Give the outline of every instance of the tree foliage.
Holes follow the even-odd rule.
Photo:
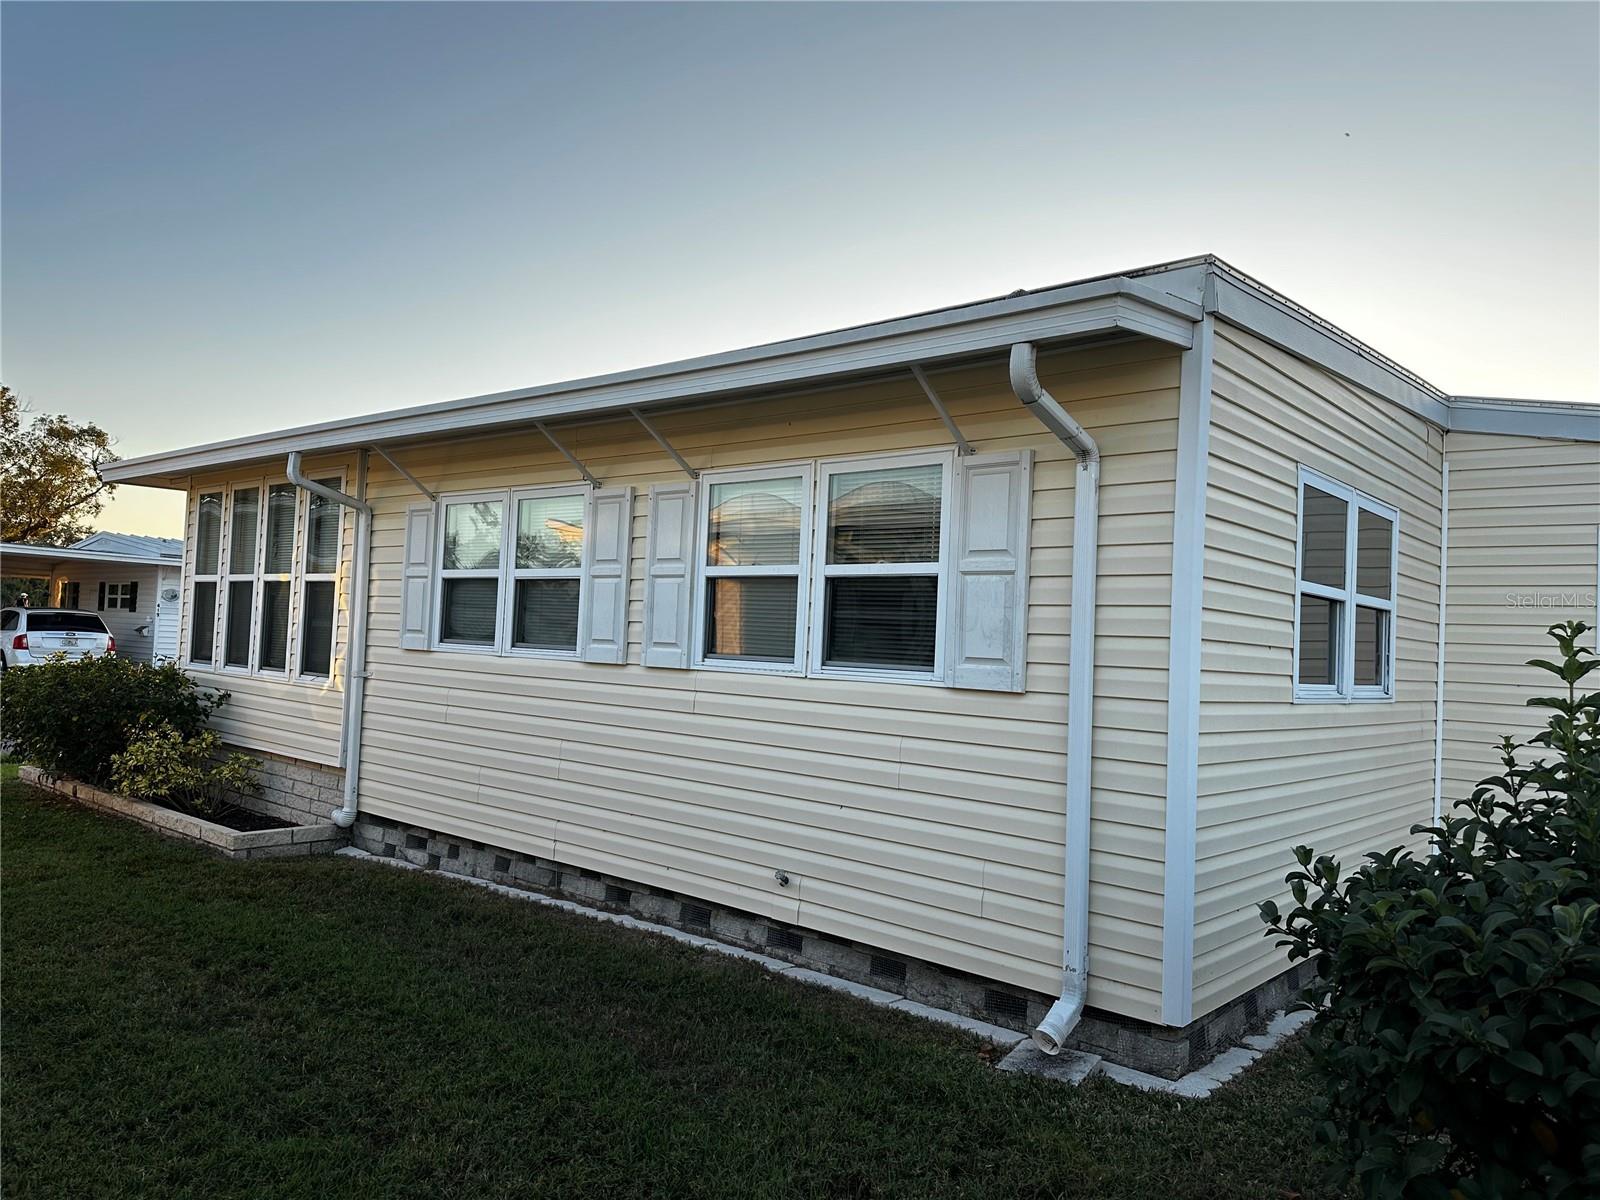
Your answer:
[[[0,386],[0,521],[0,542],[66,546],[92,533],[92,523],[114,488],[100,479],[99,467],[115,460],[112,438],[94,423],[76,423],[64,415],[33,414],[8,387]]]
[[[1528,701],[1551,712],[1545,729],[1522,746],[1504,739],[1502,773],[1485,780],[1438,825],[1413,828],[1433,839],[1424,858],[1398,849],[1375,855],[1347,876],[1333,858],[1297,846],[1299,869],[1287,876],[1296,905],[1286,916],[1268,901],[1261,914],[1292,960],[1314,958],[1318,974],[1306,997],[1320,1012],[1309,1033],[1310,1050],[1327,1087],[1320,1136],[1344,1151],[1366,1197],[1460,1200],[1600,1196],[1600,696],[1580,687],[1600,661],[1578,642],[1589,628],[1574,621],[1550,628],[1562,659],[1529,663],[1558,677],[1566,695]]]

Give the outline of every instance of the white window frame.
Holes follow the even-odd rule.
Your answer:
[[[193,552],[188,565],[197,565],[199,546],[199,515],[204,498],[216,495],[219,505],[216,572],[204,574],[194,572],[189,575],[186,591],[188,635],[180,649],[180,660],[183,668],[210,672],[218,669],[219,616],[225,605],[225,557],[229,508],[226,486],[197,489],[193,494],[195,529]],[[195,586],[202,583],[215,584],[210,637],[211,659],[198,663],[192,659],[195,614],[194,599]]]
[[[289,664],[293,681],[323,685],[334,676],[339,627],[338,574],[343,559],[345,506],[336,504],[336,541],[333,572],[313,572],[309,569],[311,492],[300,487],[296,517],[297,545],[294,557],[295,581],[291,587],[291,612],[289,646]],[[334,613],[330,631],[329,672],[325,675],[303,672],[301,651],[305,629],[305,594],[308,583],[328,582],[334,587]],[[336,491],[344,492],[346,483],[344,470],[314,474],[315,481],[329,483]]]
[[[217,574],[190,574],[186,582],[188,634],[181,649],[180,662],[185,669],[236,676],[249,676],[314,687],[326,687],[334,669],[331,650],[329,676],[302,674],[298,667],[304,613],[303,590],[306,580],[333,582],[336,590],[332,649],[336,650],[340,627],[337,582],[344,555],[346,513],[341,505],[338,516],[338,554],[334,572],[309,575],[305,569],[309,528],[309,494],[295,486],[289,571],[265,574],[268,501],[271,488],[291,485],[285,475],[233,480],[227,484],[195,490],[196,524],[193,563],[198,561],[198,507],[204,496],[222,496]],[[288,585],[289,613],[284,668],[262,669],[260,661],[264,587],[267,582],[282,582]],[[232,583],[251,583],[247,665],[227,665],[224,661]],[[233,562],[233,515],[236,492],[255,489],[258,495],[254,554],[248,566]],[[217,595],[211,638],[212,662],[195,662],[192,658],[195,584],[215,583]],[[336,481],[337,490],[344,490],[347,474],[343,467],[314,473],[316,478]]]
[[[815,485],[814,526],[809,675],[821,678],[841,678],[899,683],[945,684],[945,649],[949,602],[950,547],[954,465],[954,450],[944,450],[819,460]],[[939,555],[932,563],[827,564],[829,482],[835,474],[939,464],[941,472]],[[845,667],[824,665],[825,605],[827,579],[849,577],[901,577],[932,576],[937,584],[934,659],[931,671],[923,672],[881,667]]]
[[[703,472],[699,477],[696,522],[694,585],[692,589],[692,665],[695,669],[798,676],[806,675],[806,636],[813,515],[815,507],[815,463],[803,460],[757,467]],[[709,563],[709,524],[712,489],[716,484],[799,478],[800,482],[800,527],[795,565],[713,565]],[[796,622],[793,660],[788,662],[745,660],[707,656],[705,649],[707,630],[706,609],[709,593],[709,578],[795,577],[796,581]]]
[[[505,509],[502,554],[501,610],[498,616],[497,642],[504,656],[577,660],[584,626],[584,607],[588,600],[583,585],[584,553],[591,536],[589,525],[589,486],[581,484],[511,489]],[[520,501],[528,499],[551,499],[576,496],[583,506],[583,534],[577,566],[556,568],[519,568],[516,564],[516,543]],[[579,586],[579,608],[574,646],[571,650],[515,646],[515,597],[517,581],[528,579],[569,579],[577,581]],[[443,516],[441,508],[439,520],[442,527]]]
[[[261,497],[260,530],[258,534],[258,568],[253,597],[255,615],[251,652],[251,673],[269,679],[290,679],[297,659],[297,577],[303,533],[302,526],[303,490],[289,483],[285,476],[265,481],[262,486]],[[288,611],[286,617],[284,665],[280,668],[266,668],[261,663],[261,637],[264,631],[264,587],[269,582],[286,584]],[[287,571],[267,573],[266,564],[269,499],[271,490],[286,486],[290,488],[293,501]]]
[[[106,581],[105,586],[105,606],[104,611],[123,610],[129,610],[132,586],[131,582],[115,582]]]
[[[212,668],[219,673],[238,675],[253,675],[257,652],[257,629],[259,618],[259,583],[264,552],[264,531],[266,504],[266,482],[258,479],[232,482],[228,485],[224,508],[223,535],[219,565],[220,574],[219,601],[221,615]],[[257,492],[256,528],[252,558],[248,570],[237,570],[233,555],[234,506],[237,492],[253,489]],[[243,665],[227,663],[227,632],[232,612],[234,583],[251,582],[250,615],[246,661]]]
[[[1336,703],[1391,702],[1395,699],[1399,540],[1399,510],[1302,464],[1298,469],[1295,547],[1294,633],[1292,651],[1293,700],[1297,703]],[[1308,485],[1346,502],[1344,587],[1337,588],[1304,579],[1305,493]],[[1303,595],[1339,602],[1337,680],[1328,684],[1302,684],[1300,680],[1301,644],[1301,608]],[[1360,512],[1364,510],[1389,521],[1391,529],[1389,595],[1386,599],[1359,592],[1357,586],[1357,558]],[[1387,612],[1383,680],[1379,686],[1354,684],[1356,613],[1358,606]]]
[[[583,630],[583,605],[589,602],[582,585],[584,565],[567,568],[518,568],[515,561],[517,508],[521,500],[573,496],[584,502],[584,546],[593,534],[589,527],[591,489],[583,483],[442,494],[436,500],[430,615],[429,648],[434,651],[521,658],[577,660],[580,647],[567,650],[514,646],[514,622],[515,584],[518,579],[565,578],[579,580],[580,605],[578,630]],[[445,569],[443,565],[447,506],[499,501],[502,515],[498,568],[492,569]],[[496,628],[493,643],[481,645],[443,640],[441,635],[445,580],[464,578],[489,578],[497,580]]]
[[[436,502],[433,565],[433,593],[430,617],[430,648],[435,650],[492,656],[501,654],[500,646],[504,635],[506,555],[507,530],[510,522],[508,489],[440,495]],[[501,505],[501,534],[498,564],[494,569],[446,569],[443,565],[447,506],[498,501]],[[441,628],[444,602],[444,582],[448,580],[486,578],[497,580],[496,628],[494,637],[488,645],[443,640]]]

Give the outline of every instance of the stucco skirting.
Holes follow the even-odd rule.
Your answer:
[[[940,967],[936,964],[608,875],[362,814],[351,831],[353,846],[376,856],[399,859],[418,867],[566,897],[586,905],[681,929],[850,981],[897,994],[915,1002],[1021,1032],[1032,1030],[1056,997]],[[1183,1029],[1169,1029],[1092,1009],[1086,1013],[1070,1045],[1162,1079],[1176,1080],[1207,1064],[1249,1034],[1263,1031],[1274,1014],[1295,998],[1303,971],[1289,971]]]
[[[237,831],[207,820],[113,793],[75,780],[45,776],[38,768],[24,765],[19,770],[20,780],[75,800],[88,806],[126,818],[167,835],[198,844],[229,858],[243,859],[294,857],[331,853],[346,841],[343,832],[330,822],[256,831]]]

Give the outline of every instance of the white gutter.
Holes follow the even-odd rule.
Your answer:
[[[1094,691],[1094,641],[1097,569],[1100,457],[1094,438],[1040,385],[1036,367],[1037,348],[1029,342],[1013,344],[1010,356],[1010,384],[1018,398],[1079,460],[1074,489],[1074,508],[1068,713],[1063,926],[1063,992],[1032,1034],[1035,1045],[1046,1054],[1057,1055],[1083,1015],[1088,990],[1088,937],[1091,783]]]
[[[355,510],[358,515],[354,551],[354,576],[350,602],[351,622],[343,706],[344,781],[342,806],[331,813],[332,821],[341,828],[349,828],[356,819],[364,690],[367,676],[365,661],[369,582],[372,509],[365,499],[351,496],[309,479],[301,473],[301,452],[293,451],[288,454],[287,479],[296,486],[330,501]],[[362,451],[358,458],[357,491],[365,497],[368,452]]]

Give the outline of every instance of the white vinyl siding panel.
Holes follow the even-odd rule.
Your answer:
[[[62,582],[76,582],[79,586],[78,609],[99,615],[116,642],[118,657],[134,662],[149,663],[155,661],[162,608],[159,598],[163,569],[153,566],[101,563],[63,563],[56,568],[49,582],[49,600],[36,602],[35,607],[44,607],[55,602]],[[98,600],[101,585],[125,585],[137,582],[136,608],[131,611],[123,607],[99,609]]]
[[[1553,694],[1560,686],[1553,676],[1524,664],[1533,657],[1553,659],[1557,650],[1545,632],[1551,624],[1573,618],[1600,625],[1596,594],[1600,576],[1600,443],[1545,440],[1511,436],[1451,433],[1445,444],[1451,474],[1447,595],[1443,808],[1470,795],[1474,784],[1501,769],[1496,744],[1507,733],[1522,741],[1543,727],[1546,713],[1525,707],[1528,698]]]
[[[1207,501],[1198,790],[1194,1014],[1201,1016],[1286,969],[1282,953],[1263,937],[1257,904],[1286,894],[1283,876],[1293,867],[1292,846],[1304,843],[1353,863],[1363,852],[1415,841],[1408,829],[1431,818],[1443,435],[1420,419],[1220,321],[1217,327]],[[1297,485],[1300,465],[1356,488],[1400,513],[1394,702],[1295,704],[1293,696]]]
[[[875,681],[641,667],[650,485],[680,483],[683,475],[634,422],[612,421],[563,428],[562,438],[606,486],[634,488],[625,665],[398,650],[405,513],[416,492],[386,465],[375,461],[371,631],[360,804],[368,812],[698,896],[1052,994],[1059,991],[1073,458],[1015,400],[999,362],[932,375],[961,429],[981,453],[1034,450],[1026,633],[1027,693],[1012,694]],[[1176,353],[1137,343],[1043,357],[1043,381],[1102,444],[1104,468],[1091,933],[1095,968],[1091,1004],[1151,1020],[1159,1015],[1166,672],[1178,367]],[[694,466],[704,471],[948,447],[948,434],[910,376],[901,381],[830,389],[802,396],[659,415],[657,426]],[[573,470],[538,434],[407,447],[400,457],[425,485],[445,493],[568,483]]]
[[[355,521],[347,513],[341,522],[339,559],[335,580],[335,628],[331,675],[326,679],[291,680],[286,674],[256,675],[198,664],[186,668],[199,683],[230,693],[230,698],[211,721],[227,743],[244,749],[269,752],[327,766],[342,765],[342,705],[349,625],[349,606]],[[217,491],[230,482],[255,487],[267,472],[259,470],[197,477],[191,482],[185,528],[184,581],[178,644],[186,659],[191,637],[190,586],[195,563],[196,503],[201,493]],[[343,475],[347,488],[353,486],[357,468],[353,456],[334,456],[308,461],[304,471],[310,479]],[[289,662],[298,663],[298,627],[303,588],[290,587]],[[226,562],[231,521],[221,522],[222,561]],[[297,535],[305,523],[305,500],[302,494],[296,512]],[[226,583],[219,585],[217,624],[220,633]],[[220,641],[214,663],[221,663]]]

